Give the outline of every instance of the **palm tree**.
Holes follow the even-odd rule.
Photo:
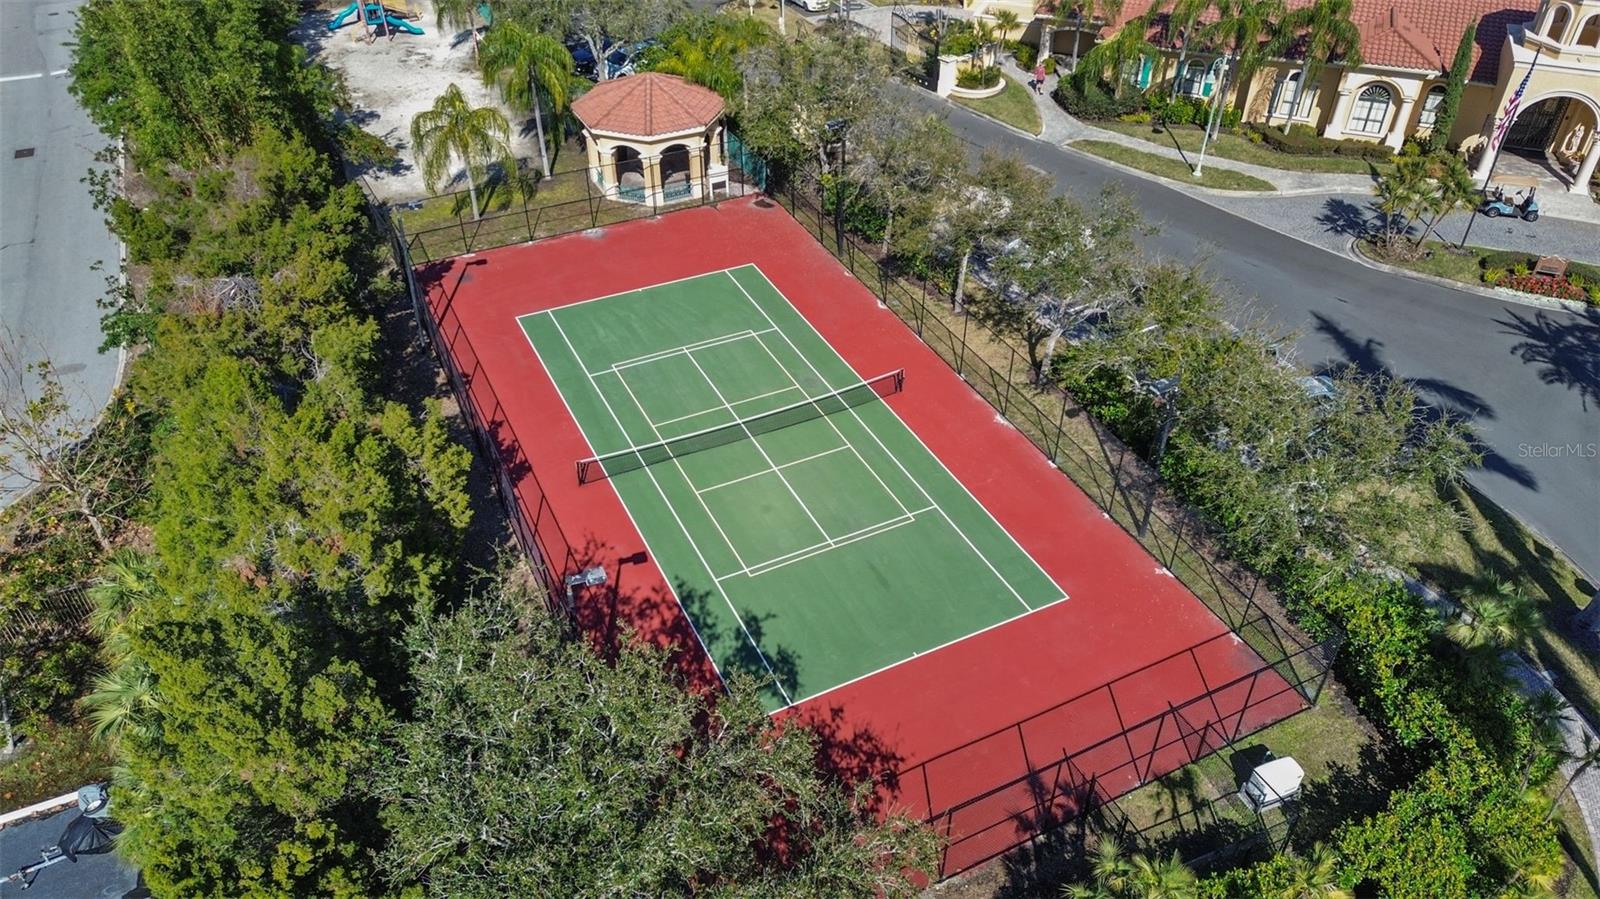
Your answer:
[[[1560,723],[1565,720],[1570,707],[1562,695],[1553,690],[1542,690],[1527,699],[1525,706],[1530,726],[1529,744],[1527,757],[1523,759],[1519,792],[1526,791],[1533,771],[1542,757],[1563,756],[1565,751]]]
[[[1060,24],[1071,22],[1074,30],[1072,61],[1072,71],[1077,70],[1081,37],[1086,18],[1091,27],[1097,21],[1113,21],[1120,16],[1125,0],[1078,0],[1070,9],[1070,14],[1063,15],[1059,6],[1055,21]],[[1099,28],[1095,27],[1095,33],[1098,34]]]
[[[465,24],[469,30],[472,38],[475,58],[479,51],[479,40],[477,12],[482,0],[434,0],[436,14],[435,25],[442,30],[447,26],[456,27]]]
[[[1127,76],[1128,65],[1142,65],[1142,58],[1155,56],[1158,50],[1148,39],[1148,25],[1144,17],[1137,17],[1127,23],[1110,39],[1096,45],[1081,59],[1081,70],[1103,80],[1107,80],[1108,73],[1115,95],[1120,98],[1126,85],[1130,80]]]
[[[509,21],[495,25],[484,39],[478,62],[487,79],[499,85],[505,98],[517,109],[533,111],[543,179],[551,178],[549,146],[543,122],[545,100],[549,104],[553,120],[559,123],[570,102],[569,86],[573,69],[573,61],[569,51],[559,40]]]
[[[1561,800],[1572,788],[1577,779],[1587,771],[1600,765],[1600,742],[1585,730],[1582,737],[1582,750],[1575,753],[1567,753],[1567,761],[1574,762],[1575,766],[1553,799],[1545,819],[1547,821],[1551,820],[1558,809]]]
[[[1194,873],[1183,864],[1176,852],[1166,859],[1152,859],[1138,852],[1124,859],[1120,843],[1112,838],[1104,838],[1097,847],[1091,867],[1092,883],[1063,885],[1062,895],[1071,899],[1117,899],[1121,897],[1144,899],[1193,899],[1198,896],[1198,881]]]
[[[1447,628],[1447,634],[1468,651],[1484,650],[1496,653],[1526,646],[1532,637],[1543,625],[1542,618],[1535,602],[1514,585],[1505,581],[1497,580],[1488,585],[1481,585],[1462,598],[1463,611]]]
[[[1168,15],[1169,32],[1181,36],[1178,59],[1171,90],[1171,99],[1177,99],[1189,49],[1196,35],[1195,30],[1200,17],[1211,7],[1213,0],[1175,0]]]
[[[451,83],[428,110],[418,113],[411,123],[411,138],[418,161],[430,190],[449,180],[452,160],[460,160],[465,170],[474,218],[481,217],[475,184],[489,162],[499,161],[506,177],[514,177],[516,168],[509,149],[510,126],[504,115],[492,106],[472,108],[457,84]]]
[[[1343,65],[1352,68],[1362,65],[1359,31],[1351,20],[1354,0],[1316,0],[1310,5],[1301,7],[1285,15],[1279,23],[1277,33],[1272,42],[1272,54],[1282,55],[1304,35],[1302,64],[1298,81],[1294,83],[1293,98],[1284,125],[1284,134],[1288,133],[1293,117],[1293,110],[1297,109],[1303,92],[1327,60],[1338,55]],[[1273,110],[1268,109],[1268,124]]]
[[[92,737],[114,743],[129,733],[148,733],[150,727],[149,714],[160,706],[152,674],[142,659],[131,658],[95,679],[93,690],[78,701],[92,724]]]
[[[743,77],[740,67],[741,60],[748,51],[772,42],[772,31],[762,20],[748,18],[717,17],[704,23],[692,19],[682,30],[674,29],[675,34],[652,54],[651,70],[678,76],[716,91],[730,102],[735,100],[743,83]]]
[[[106,657],[115,664],[125,658],[128,652],[127,620],[140,606],[156,595],[155,579],[146,558],[131,550],[121,550],[111,556],[102,569],[100,581],[87,591],[93,605],[88,618],[89,628],[100,640]]]
[[[1281,891],[1276,894],[1276,899],[1352,899],[1353,894],[1339,885],[1337,872],[1338,856],[1321,842],[1317,842],[1307,854],[1288,857],[1289,879]]]
[[[1216,7],[1220,18],[1201,30],[1207,41],[1224,48],[1230,64],[1224,66],[1221,81],[1212,101],[1226,107],[1228,89],[1238,83],[1247,83],[1267,57],[1266,37],[1274,32],[1274,23],[1285,11],[1285,0],[1217,0]]]
[[[989,22],[974,19],[970,24],[975,38],[975,46],[969,58],[971,66],[981,69],[987,65],[979,60],[979,56],[987,56],[986,51],[995,43],[997,30],[994,24]]]
[[[1021,20],[1015,11],[1008,9],[1002,9],[992,15],[1000,41],[1010,40],[1011,33],[1017,29]]]
[[[1453,153],[1438,153],[1431,156],[1429,166],[1433,189],[1428,206],[1433,215],[1423,233],[1416,240],[1412,248],[1419,250],[1444,216],[1457,209],[1471,207],[1481,195],[1472,174],[1463,159]],[[1524,595],[1521,603],[1523,616],[1532,612],[1537,627],[1537,609]]]

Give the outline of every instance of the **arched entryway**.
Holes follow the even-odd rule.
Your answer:
[[[1585,192],[1600,160],[1600,141],[1596,141],[1596,131],[1600,126],[1600,110],[1592,99],[1579,94],[1558,93],[1536,98],[1523,105],[1507,130],[1497,155],[1487,151],[1480,157],[1476,175],[1481,179],[1489,177],[1491,165],[1496,174],[1517,174],[1556,179],[1568,190],[1578,193]]]
[[[642,158],[638,150],[630,146],[620,145],[612,151],[612,159],[618,198],[642,203],[647,198],[647,188]]]
[[[668,202],[689,197],[693,191],[693,180],[691,172],[689,148],[683,144],[673,144],[664,149],[659,161],[663,199]]]

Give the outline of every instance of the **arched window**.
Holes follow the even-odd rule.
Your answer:
[[[1594,48],[1600,48],[1600,15],[1595,15],[1586,20],[1575,42],[1576,45]]]
[[[1392,103],[1392,94],[1387,87],[1379,85],[1370,85],[1360,93],[1352,109],[1348,130],[1352,132],[1367,134],[1382,134]]]
[[[1428,90],[1423,102],[1418,124],[1420,128],[1431,128],[1435,123],[1440,106],[1447,89],[1441,85],[1436,85]]]
[[[1293,115],[1296,100],[1300,98],[1300,92],[1302,72],[1295,70],[1279,83],[1278,96],[1273,106],[1274,115],[1287,118]]]
[[[1571,10],[1564,5],[1555,5],[1548,16],[1544,33],[1546,37],[1559,43],[1563,42],[1571,17]]]

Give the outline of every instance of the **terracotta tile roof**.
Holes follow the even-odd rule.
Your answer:
[[[706,126],[723,112],[723,99],[713,91],[687,82],[680,77],[658,73],[646,73],[602,82],[573,102],[572,110],[589,129],[596,131],[645,137],[685,131]]]
[[[1464,30],[1471,21],[1479,22],[1469,80],[1492,83],[1498,75],[1499,57],[1509,25],[1532,21],[1539,7],[1539,0],[1354,0],[1352,18],[1361,33],[1361,54],[1367,64],[1439,72],[1447,69]],[[1127,0],[1119,18],[1106,28],[1107,33],[1152,9],[1153,0]],[[1168,43],[1165,14],[1156,15],[1151,38],[1160,46]],[[1313,0],[1288,0],[1291,9],[1309,5]],[[1215,10],[1209,10],[1201,21],[1215,21]],[[1041,13],[1047,13],[1049,6],[1041,5]],[[1298,52],[1292,47],[1288,54],[1292,57]]]

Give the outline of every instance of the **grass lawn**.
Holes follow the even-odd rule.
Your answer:
[[[1025,132],[1036,135],[1042,131],[1042,123],[1038,109],[1027,87],[1006,75],[1006,87],[1001,93],[993,97],[979,99],[951,98],[961,105]]]
[[[1276,188],[1269,182],[1238,171],[1220,168],[1209,168],[1199,180],[1193,176],[1191,167],[1180,160],[1149,153],[1112,142],[1096,140],[1079,140],[1071,142],[1069,146],[1115,162],[1178,181],[1216,189],[1242,191],[1272,191]]]
[[[1306,772],[1301,801],[1303,814],[1296,838],[1323,839],[1327,834],[1309,831],[1337,823],[1338,812],[1354,805],[1381,807],[1390,785],[1375,760],[1383,756],[1375,733],[1335,686],[1327,691],[1317,706],[1264,729],[1118,799],[1114,804],[1142,833],[1142,837],[1165,852],[1178,847],[1189,857],[1228,845],[1256,827],[1256,815],[1235,796],[1244,777],[1271,752],[1276,757],[1293,757]],[[1264,816],[1269,826],[1281,823],[1276,811]],[[1351,796],[1354,789],[1363,789],[1371,795]]]
[[[1353,157],[1337,156],[1297,156],[1279,152],[1264,144],[1252,143],[1247,137],[1223,132],[1212,141],[1207,151],[1209,155],[1288,171],[1369,175],[1386,171],[1391,166]],[[1150,124],[1139,124],[1116,121],[1096,121],[1092,125],[1162,146],[1180,148],[1187,153],[1198,154],[1204,129],[1191,125],[1166,126],[1161,133],[1155,133]]]
[[[114,758],[105,745],[92,740],[88,723],[60,724],[47,721],[39,728],[32,741],[21,748],[17,757],[0,763],[0,814],[76,790],[80,786],[109,778]]]
[[[1423,579],[1453,595],[1485,580],[1502,579],[1513,582],[1541,604],[1547,626],[1535,636],[1532,649],[1535,660],[1552,674],[1562,692],[1593,721],[1600,722],[1600,672],[1592,655],[1562,627],[1563,622],[1590,602],[1596,588],[1559,552],[1539,539],[1510,514],[1472,489],[1457,487],[1444,496],[1463,518],[1463,528],[1441,547],[1400,559],[1414,568]]]
[[[1582,816],[1575,801],[1569,795],[1562,798],[1556,818],[1557,836],[1564,850],[1566,866],[1559,895],[1567,899],[1597,899],[1600,895],[1600,874],[1597,874],[1596,863]],[[1546,797],[1551,799],[1564,781],[1558,776],[1546,790]]]

